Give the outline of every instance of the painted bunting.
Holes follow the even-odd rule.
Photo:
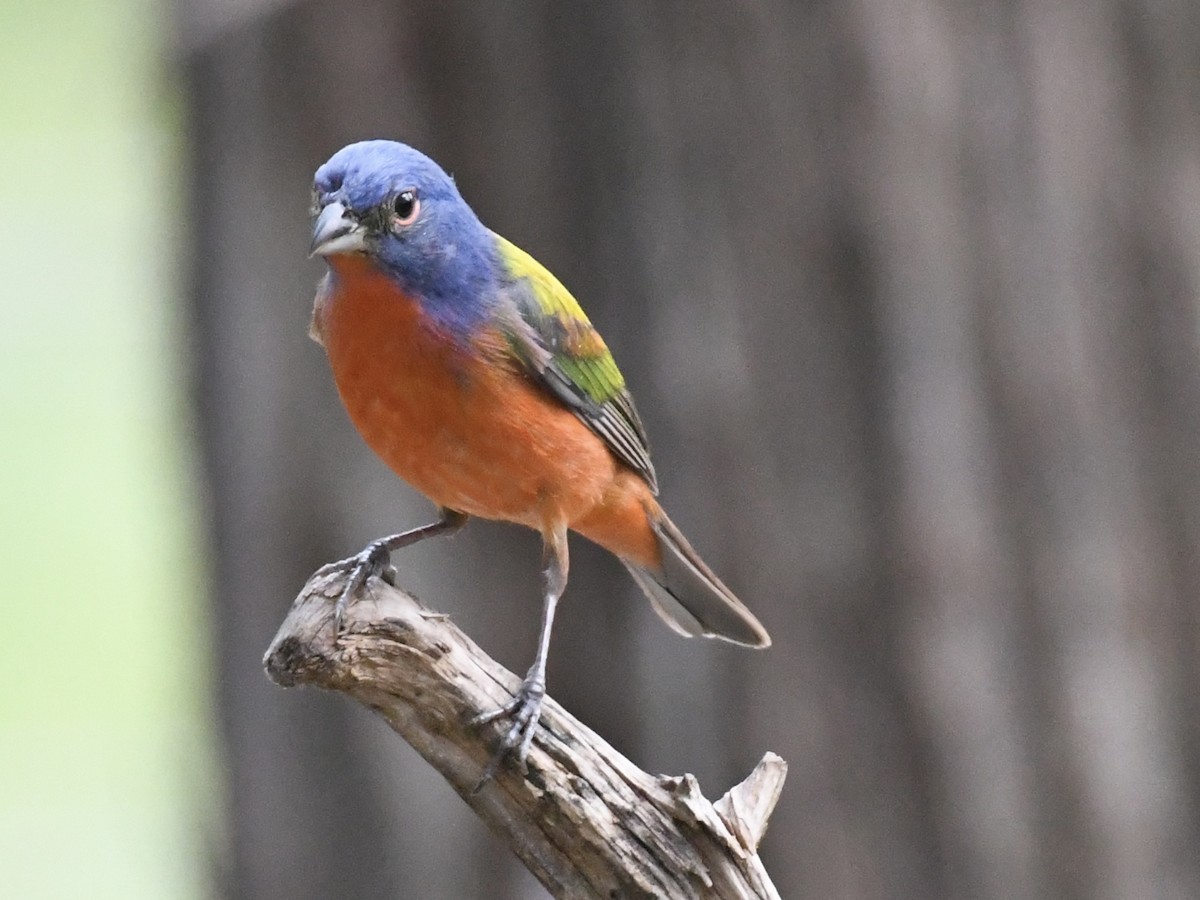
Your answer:
[[[755,648],[771,643],[766,630],[700,558],[660,507],[644,426],[609,349],[568,290],[531,256],[487,228],[464,200],[452,179],[432,159],[401,143],[378,140],[351,144],[333,155],[315,174],[311,254],[323,257],[330,267],[316,294],[309,334],[325,348],[342,401],[362,437],[393,471],[441,508],[437,522],[371,542],[362,552],[320,570],[350,573],[337,607],[337,619],[371,576],[387,573],[391,552],[435,535],[453,533],[472,516],[524,524],[542,534],[547,562],[542,620],[535,660],[511,702],[478,720],[513,717],[485,779],[503,756],[515,750],[522,769],[540,715],[552,621],[568,577],[568,530],[574,530],[617,555],[667,624],[684,635],[716,637]]]

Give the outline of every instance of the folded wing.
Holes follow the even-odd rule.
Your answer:
[[[579,305],[557,278],[528,254],[498,235],[494,236],[507,274],[505,291],[515,316],[505,323],[507,336],[519,360],[541,383],[605,442],[615,456],[643,477],[652,490],[657,493],[656,475],[650,459],[646,433],[624,380],[608,348]]]

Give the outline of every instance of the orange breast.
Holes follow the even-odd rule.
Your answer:
[[[365,260],[341,259],[334,261],[338,279],[334,290],[318,297],[312,326],[326,348],[340,397],[363,438],[394,472],[437,504],[480,517],[513,521],[544,531],[553,524],[587,522],[597,541],[620,555],[643,560],[649,552],[657,559],[641,505],[629,506],[641,482],[616,461],[598,436],[518,369],[487,349],[487,341],[465,348],[433,329],[417,303],[401,293],[393,282],[377,273]]]

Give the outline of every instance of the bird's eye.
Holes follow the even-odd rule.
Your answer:
[[[420,209],[420,202],[414,190],[408,189],[399,193],[393,201],[394,225],[401,227],[411,225],[418,216]]]

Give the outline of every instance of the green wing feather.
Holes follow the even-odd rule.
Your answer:
[[[579,304],[557,278],[531,256],[499,235],[494,236],[509,278],[506,290],[515,307],[516,319],[507,323],[506,333],[521,363],[603,440],[618,458],[642,475],[656,494],[657,485],[644,428],[622,375],[604,341],[587,318]]]

